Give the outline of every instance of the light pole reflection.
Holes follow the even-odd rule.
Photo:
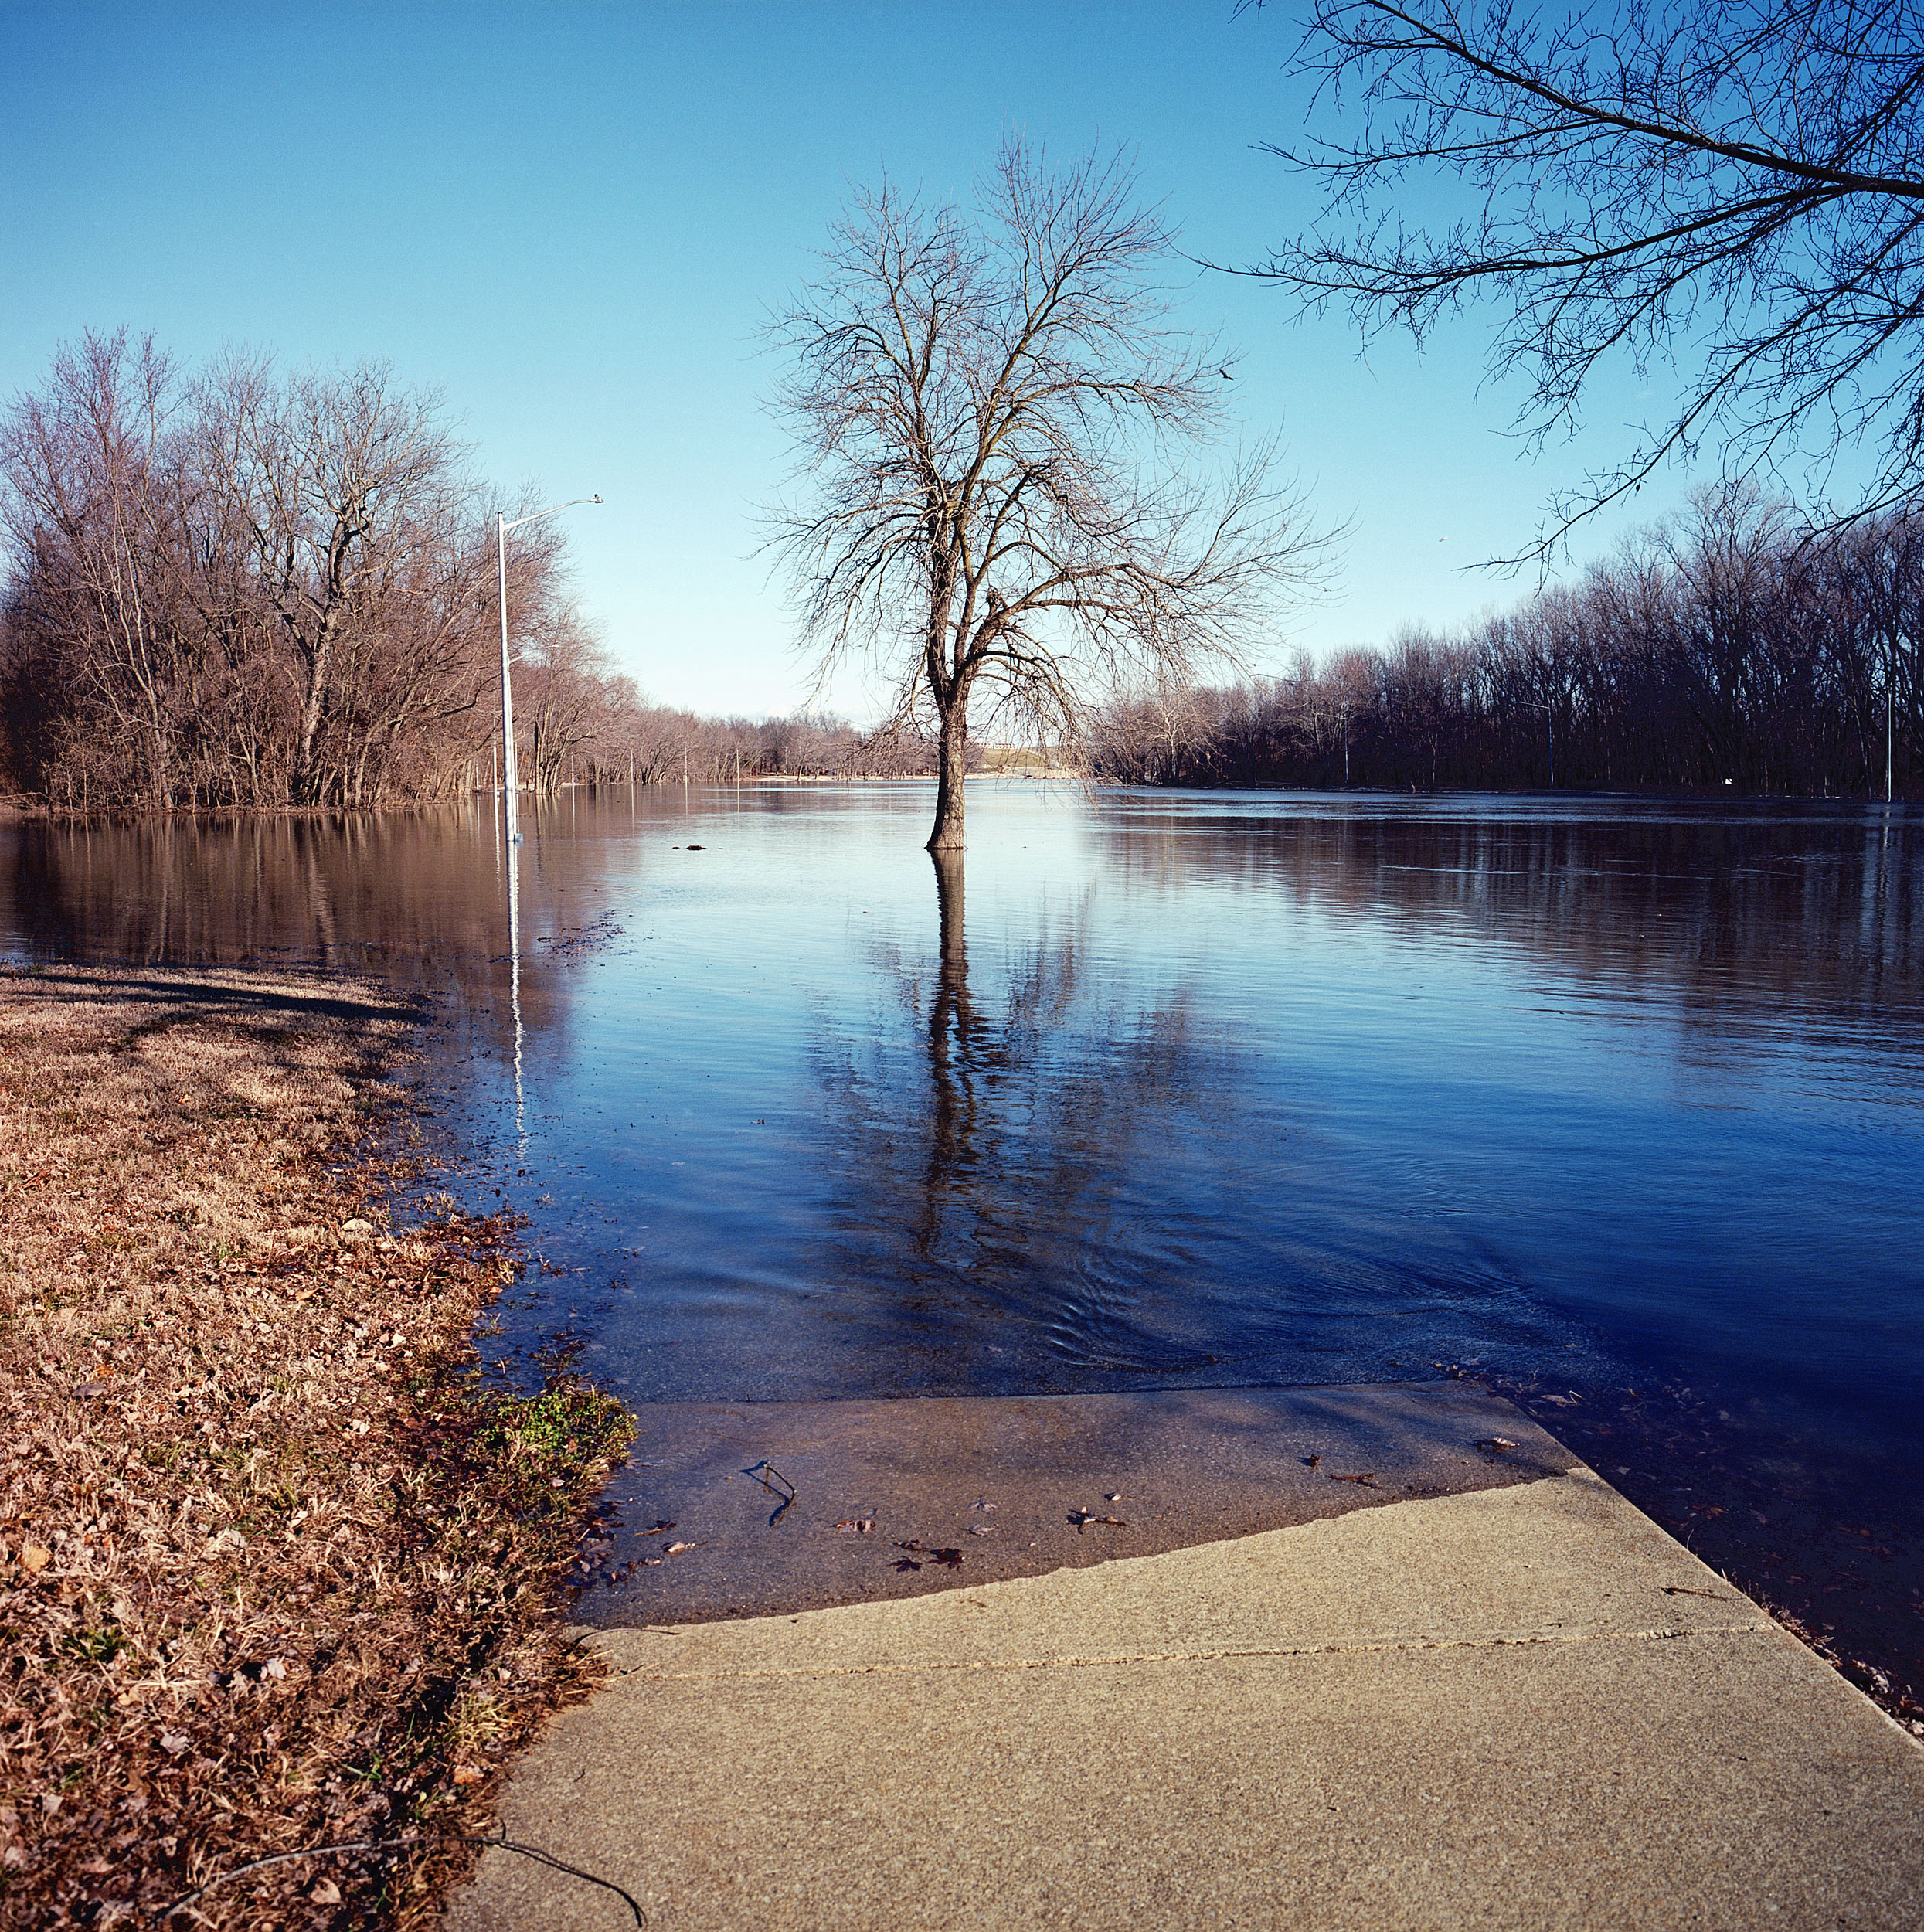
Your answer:
[[[518,841],[505,845],[510,944],[509,955],[511,1005],[514,1036],[513,1060],[517,1146],[525,1152],[526,1144],[523,1071],[524,1027],[522,1008],[519,961],[518,862],[522,849]]]

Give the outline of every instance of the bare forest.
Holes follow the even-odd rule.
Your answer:
[[[402,388],[378,365],[335,373],[282,371],[266,359],[234,356],[188,372],[153,342],[91,335],[57,355],[44,383],[0,417],[0,531],[6,550],[0,607],[0,787],[66,808],[369,807],[441,800],[493,782],[500,768],[499,620],[493,515],[503,505],[477,474],[437,396]],[[930,769],[933,755],[913,735],[866,736],[834,719],[712,719],[648,704],[569,598],[564,539],[550,526],[515,538],[507,559],[516,673],[518,764],[522,784],[549,791],[570,781],[705,781],[774,772],[889,775]]]
[[[1385,649],[1358,648],[1235,687],[1142,698],[1111,713],[1095,758],[1100,773],[1123,782],[1495,789],[1565,787],[1822,797],[1882,797],[1887,781],[1900,797],[1924,791],[1924,702],[1918,652],[1924,628],[1924,515],[1905,508],[1817,527],[1745,485],[1705,490],[1686,512],[1642,535],[1573,584],[1545,590],[1453,635],[1411,631]]]

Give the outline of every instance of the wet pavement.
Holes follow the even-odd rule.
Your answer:
[[[702,1622],[909,1597],[1222,1542],[1382,1505],[1504,1487],[1568,1472],[1579,1461],[1509,1404],[1467,1384],[1198,1389],[1104,1396],[643,1406],[631,1459],[609,1492],[616,1509],[586,1545],[576,1621],[606,1625]]]

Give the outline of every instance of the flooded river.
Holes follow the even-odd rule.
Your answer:
[[[1709,1560],[1862,1657],[1924,1685],[1924,821],[1902,808],[1059,791],[988,783],[972,789],[967,862],[940,869],[923,849],[930,794],[913,784],[571,793],[534,812],[512,878],[485,810],[369,820],[0,828],[0,941],[14,957],[318,963],[416,983],[437,1000],[436,1070],[477,1200],[521,1208],[542,1263],[502,1315],[501,1348],[524,1353],[568,1332],[595,1376],[634,1401],[1023,1393],[1476,1378],[1514,1397]]]

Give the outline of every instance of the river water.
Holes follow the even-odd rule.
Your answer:
[[[922,849],[930,794],[918,784],[572,793],[530,815],[512,874],[485,811],[348,821],[197,821],[0,828],[0,944],[15,957],[317,964],[381,974],[431,992],[440,1016],[434,1067],[476,1201],[521,1209],[540,1261],[501,1318],[500,1350],[523,1357],[566,1334],[595,1377],[634,1401],[1008,1393],[1475,1377],[1514,1397],[1714,1564],[1894,1677],[1924,1686],[1924,820],[1902,808],[1075,791],[972,786],[967,862],[940,869]]]

